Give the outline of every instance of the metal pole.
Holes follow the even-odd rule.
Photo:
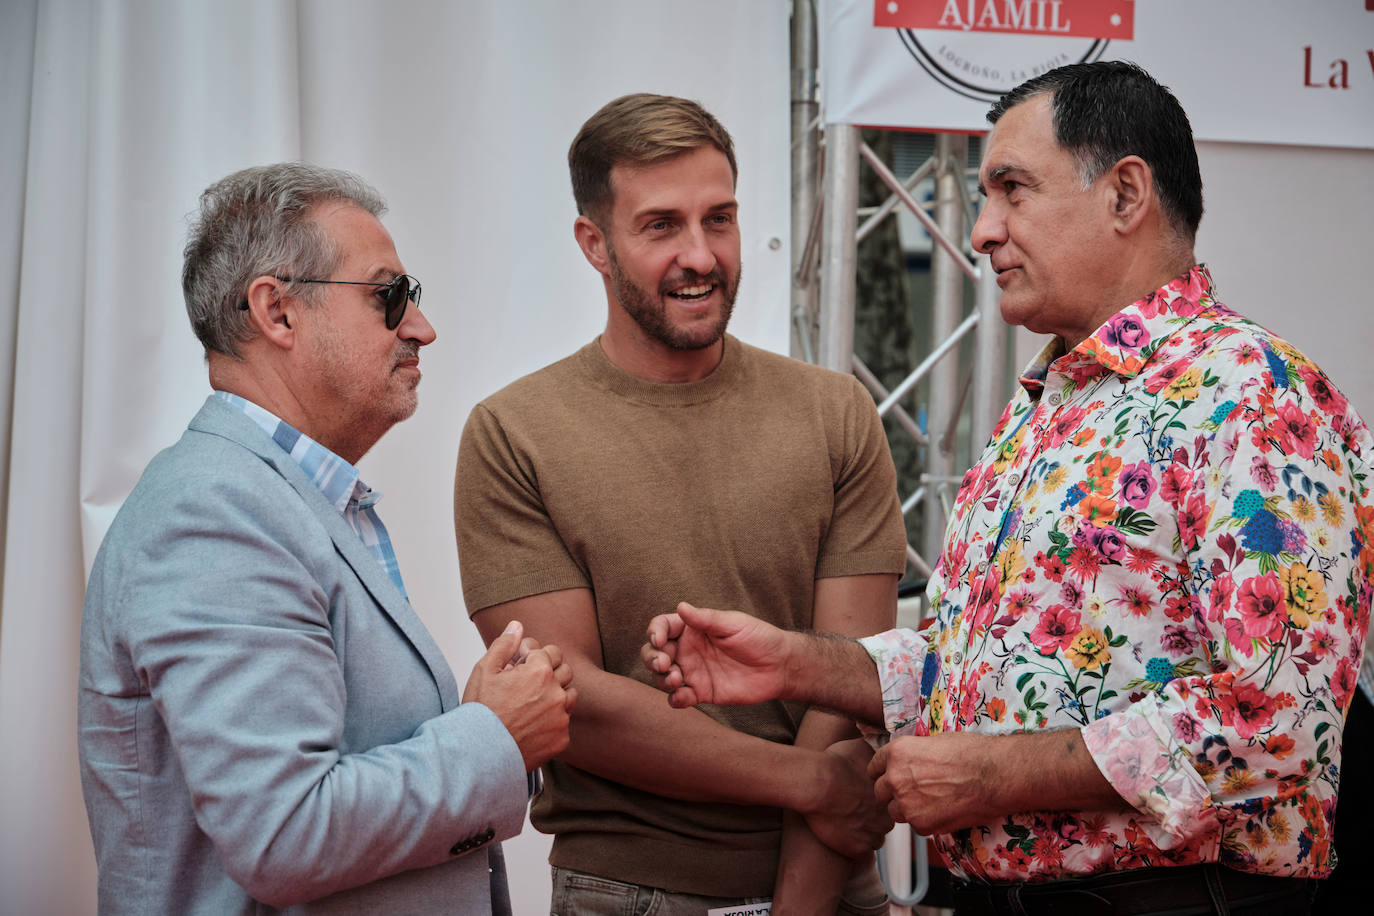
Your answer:
[[[791,271],[791,304],[793,333],[792,354],[809,360],[812,358],[818,305],[818,289],[812,272],[803,270],[806,243],[818,201],[818,172],[819,144],[815,125],[819,107],[817,87],[817,42],[814,3],[810,0],[797,0],[792,4],[791,35],[791,134],[792,138]]]
[[[1000,313],[1000,292],[988,255],[981,255],[978,260],[979,277],[976,286],[976,309],[980,318],[975,337],[975,365],[977,369],[973,384],[971,430],[972,455],[978,456],[987,442],[1009,395],[1006,383],[1006,345],[1007,329]]]
[[[978,314],[971,314],[952,332],[946,336],[940,344],[880,402],[878,408],[880,415],[887,416],[899,399],[903,397],[928,374],[934,374],[945,356],[956,347],[961,339],[976,327],[980,320]],[[942,437],[945,431],[932,429],[926,438],[933,438],[935,433]],[[953,362],[957,367],[957,352]],[[958,401],[955,396],[951,401]]]
[[[949,478],[953,475],[955,459],[952,438],[945,433],[958,420],[955,415],[959,398],[959,362],[957,349],[952,349],[930,372],[928,420],[927,476],[922,555],[933,557],[940,555],[946,522],[943,509]],[[948,239],[962,239],[964,235],[964,217],[958,185],[964,180],[968,138],[962,135],[940,134],[936,139],[935,221]],[[932,288],[931,336],[933,341],[943,341],[953,334],[963,312],[963,274],[956,259],[940,245],[933,245],[931,258]]]
[[[936,163],[933,158],[925,162],[900,185],[907,193],[903,195],[894,190],[879,208],[870,215],[858,230],[856,236],[860,243],[900,204],[906,204],[913,215],[918,211],[923,212],[910,196],[913,189],[934,170]],[[886,174],[895,177],[865,143],[860,152],[885,182],[888,180]]]
[[[907,189],[866,144],[861,144],[860,153],[885,183],[931,236],[933,242],[943,248],[953,259],[953,263],[972,280],[976,280],[976,269],[963,253],[963,239],[959,237],[950,237],[943,230],[924,210]],[[857,235],[861,240],[870,227],[867,222]],[[937,139],[937,154],[932,167],[938,168],[938,143]]]
[[[860,133],[857,127],[840,124],[827,124],[825,129],[826,145],[825,189],[822,238],[821,313],[818,365],[848,374],[852,367],[856,283],[856,243]]]

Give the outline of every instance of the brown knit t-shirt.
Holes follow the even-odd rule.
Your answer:
[[[606,671],[648,683],[639,655],[648,621],[684,600],[703,606],[743,610],[785,628],[810,628],[815,579],[904,571],[905,539],[889,450],[872,398],[855,379],[751,347],[727,335],[721,363],[708,378],[685,384],[653,384],[625,374],[593,342],[571,356],[512,384],[475,406],[462,435],[455,487],[455,516],[464,597],[469,614],[506,601],[560,589],[589,587],[594,595]],[[546,788],[531,812],[535,827],[555,835],[551,863],[613,879],[691,893],[730,896],[769,896],[776,872],[782,812],[774,808],[676,801],[622,785],[556,761],[545,767]],[[776,702],[745,707],[701,707],[705,713],[735,729],[769,740],[792,743],[803,708]],[[622,753],[636,753],[632,736]]]

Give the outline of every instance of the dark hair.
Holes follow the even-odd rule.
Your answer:
[[[379,217],[386,211],[382,198],[365,181],[350,173],[296,161],[244,169],[215,182],[201,194],[199,215],[192,223],[184,253],[182,286],[191,327],[206,350],[239,358],[239,346],[254,336],[246,314],[238,308],[251,282],[260,275],[329,277],[342,257],[334,241],[314,222],[314,206],[331,201],[346,201]],[[317,304],[321,287],[294,283],[292,292],[309,308]]]
[[[610,179],[612,169],[619,164],[648,166],[708,145],[719,149],[727,158],[735,179],[738,173],[731,137],[722,125],[698,103],[677,97],[639,93],[620,97],[606,104],[586,121],[570,145],[568,156],[574,198],[579,214],[586,215],[599,225],[614,202]]]
[[[1075,156],[1085,184],[1096,180],[1124,156],[1138,155],[1152,170],[1156,193],[1169,220],[1180,234],[1193,240],[1203,213],[1202,182],[1190,124],[1176,97],[1138,65],[1123,61],[1099,61],[1062,66],[1026,81],[1001,97],[988,112],[987,120],[994,125],[1010,108],[1043,93],[1050,93],[1053,122],[1057,143]]]

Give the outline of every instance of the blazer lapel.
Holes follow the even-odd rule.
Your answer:
[[[255,423],[236,408],[212,396],[207,401],[190,424],[191,429],[229,439],[251,451],[279,473],[297,492],[326,529],[340,556],[362,583],[378,606],[404,635],[425,662],[435,680],[443,709],[448,710],[459,705],[461,695],[456,680],[441,651],[424,625],[391,578],[334,506],[330,505],[297,464]]]

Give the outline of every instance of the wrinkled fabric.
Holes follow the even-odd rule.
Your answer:
[[[1370,497],[1372,443],[1369,429],[1321,370],[1291,345],[1216,302],[1209,272],[1200,265],[1116,314],[1070,353],[1053,343],[1030,365],[981,458],[963,479],[929,592],[934,615],[923,631],[895,630],[863,641],[881,673],[887,729],[896,736],[952,730],[996,734],[1078,727],[1098,767],[1132,812],[1030,812],[936,839],[957,873],[996,881],[1043,880],[1104,870],[1216,861],[1245,871],[1322,878],[1335,866],[1330,830],[1339,776],[1341,730],[1361,662],[1374,578],[1374,502]]]

